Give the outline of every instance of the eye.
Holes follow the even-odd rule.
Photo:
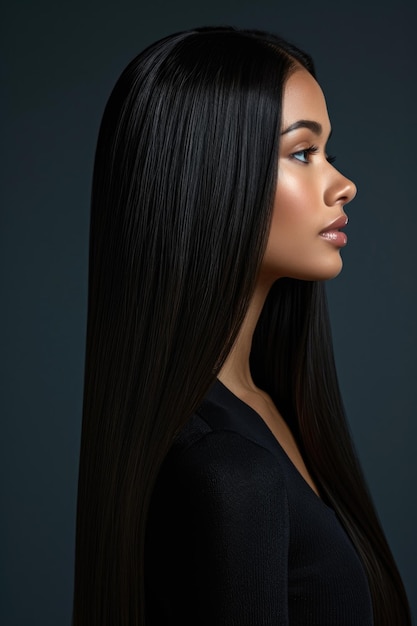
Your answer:
[[[319,148],[314,145],[312,145],[307,148],[296,152],[291,154],[291,158],[295,159],[300,162],[306,164],[310,163],[310,156],[318,152]],[[336,158],[335,156],[326,156],[326,160],[331,164],[335,162]]]
[[[318,147],[313,145],[303,150],[301,150],[291,154],[291,158],[295,159],[300,162],[303,163],[308,164],[310,161],[310,155],[315,153],[318,151]]]

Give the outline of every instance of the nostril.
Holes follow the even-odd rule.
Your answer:
[[[342,192],[342,198],[343,204],[346,204],[351,201],[355,198],[357,192],[357,188],[355,184],[356,183],[354,183],[348,179],[346,179],[347,183],[345,188]]]

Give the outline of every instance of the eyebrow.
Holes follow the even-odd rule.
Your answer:
[[[306,120],[298,120],[289,126],[280,133],[283,135],[298,129],[301,128],[306,128],[310,130],[317,135],[322,135],[322,125],[316,121]]]

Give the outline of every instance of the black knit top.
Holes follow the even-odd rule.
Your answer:
[[[317,496],[300,474],[259,415],[217,380],[202,405],[177,438],[162,468],[153,496],[148,524],[145,569],[147,617],[151,626],[174,624],[204,626],[368,626],[373,624],[371,599],[368,584],[361,561],[334,511]]]

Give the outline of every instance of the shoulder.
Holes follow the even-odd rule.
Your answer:
[[[150,588],[158,590],[154,605],[166,622],[174,622],[173,614],[182,616],[183,623],[214,624],[287,624],[287,572],[289,541],[289,520],[286,484],[277,458],[257,441],[224,425],[212,426],[196,412],[189,420],[175,441],[165,460],[154,491],[147,531],[148,579]],[[188,590],[186,606],[181,600],[184,588]]]
[[[204,506],[217,506],[223,501],[239,506],[252,507],[259,506],[262,502],[268,502],[270,506],[278,506],[286,508],[286,485],[278,458],[254,438],[226,427],[212,426],[197,412],[192,416],[175,441],[164,463],[159,483],[178,497],[182,495],[195,503],[204,501]]]
[[[286,476],[281,465],[282,456],[276,440],[259,415],[217,381],[198,409],[189,419],[174,441],[161,469],[154,491],[153,503],[160,519],[175,512],[180,524],[188,525],[191,519],[207,528],[207,520],[211,519],[223,527],[242,527],[242,520],[252,520],[243,527],[254,534],[257,525],[264,525],[268,535],[272,527],[278,532],[288,526],[288,504]],[[271,519],[276,519],[272,526]]]
[[[203,466],[207,460],[225,467],[236,464],[240,466],[240,460],[244,468],[262,459],[262,465],[265,469],[268,467],[273,468],[279,466],[278,458],[258,439],[228,425],[220,426],[208,422],[198,410],[189,420],[175,440],[168,456],[174,461],[187,464],[191,463]]]
[[[216,381],[198,409],[190,418],[176,438],[169,456],[173,460],[182,457],[190,462],[205,461],[205,454],[210,456],[211,461],[217,460],[218,463],[227,465],[232,462],[239,466],[239,458],[250,463],[251,459],[256,463],[262,459],[261,467],[265,469],[269,467],[279,467],[281,453],[280,448],[275,438],[262,419],[253,409],[243,402],[223,385],[220,381]],[[245,461],[242,469],[248,466]]]
[[[165,526],[165,520],[169,519],[172,531],[176,537],[192,536],[198,528],[198,535],[207,538],[207,546],[227,546],[227,550],[246,553],[249,549],[268,558],[268,554],[281,550],[286,551],[289,539],[289,513],[286,481],[278,459],[267,449],[255,441],[238,432],[224,428],[212,428],[198,413],[193,415],[175,442],[163,465],[154,492],[152,518],[156,527]]]

